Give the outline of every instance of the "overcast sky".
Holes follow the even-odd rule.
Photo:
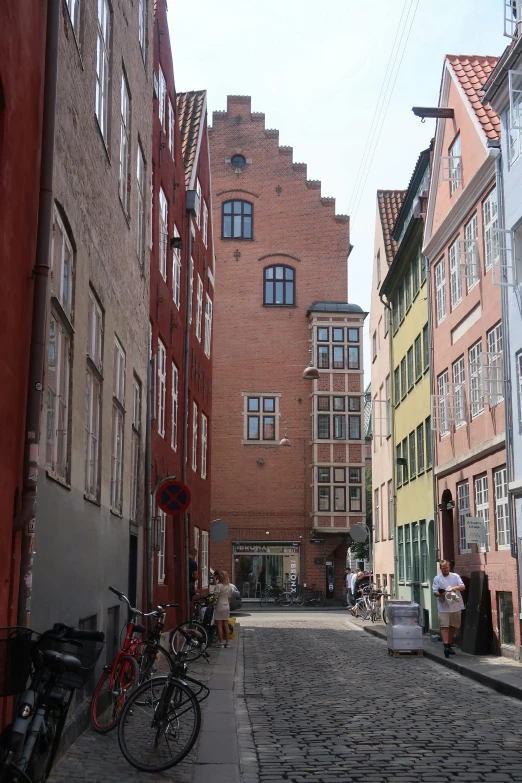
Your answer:
[[[359,167],[372,122],[401,15],[410,12],[402,41],[404,45],[413,13],[417,9],[389,107],[357,213],[352,212],[351,243],[355,246],[349,260],[349,300],[369,309],[373,253],[376,189],[406,188],[419,152],[427,147],[435,128],[433,119],[424,124],[410,112],[413,105],[428,106],[437,104],[444,54],[500,55],[509,40],[503,36],[503,0],[405,0],[331,0],[324,2],[306,0],[200,0],[193,6],[169,0],[169,25],[177,90],[207,89],[210,125],[213,110],[226,110],[226,94],[252,95],[252,110],[266,113],[266,127],[280,130],[280,144],[294,147],[294,161],[308,164],[307,178],[322,180],[322,195],[336,198],[337,213],[348,213]],[[371,328],[367,317],[366,334]]]

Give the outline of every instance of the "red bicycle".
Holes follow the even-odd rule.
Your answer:
[[[160,644],[167,608],[179,606],[175,604],[164,604],[151,612],[145,613],[136,608],[132,607],[127,597],[121,592],[110,586],[110,591],[116,594],[130,608],[130,618],[126,625],[126,631],[124,641],[111,666],[106,666],[95,689],[91,705],[91,724],[98,733],[107,733],[116,727],[120,719],[122,710],[128,695],[138,685],[153,676],[159,656],[166,660],[168,669],[172,669],[172,662],[168,653]],[[144,617],[155,617],[157,621],[148,634],[145,627],[135,622],[136,615]]]

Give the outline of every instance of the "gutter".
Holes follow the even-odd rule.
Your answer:
[[[192,214],[186,209],[187,219],[187,229],[188,233],[186,271],[186,312],[183,355],[184,353],[184,381],[183,404],[183,423],[182,468],[182,481],[186,485],[187,479],[188,439],[189,405],[190,328],[189,314],[191,301],[190,292],[190,264],[192,249]],[[183,514],[184,531],[185,581],[186,594],[185,607],[185,616],[190,617],[189,575],[188,564],[190,547],[189,542],[190,533],[189,524],[189,515],[186,510]]]
[[[522,38],[519,38],[514,47],[509,52],[509,45],[497,63],[496,67],[492,73],[494,79],[489,78],[486,82],[482,90],[483,96],[482,103],[491,103],[498,91],[502,86],[505,80],[506,75],[511,68],[510,67],[518,58],[522,52]]]
[[[50,270],[50,248],[52,236],[54,152],[58,58],[58,44],[60,13],[60,0],[47,0],[47,13],[41,161],[37,237],[35,262],[33,270],[34,281],[31,340],[29,360],[29,380],[26,413],[26,423],[23,486],[20,511],[13,523],[14,531],[23,530],[20,569],[20,582],[18,600],[18,625],[30,626],[30,612],[33,550],[39,458],[39,448],[48,312],[48,282]]]

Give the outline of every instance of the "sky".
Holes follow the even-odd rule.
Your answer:
[[[307,178],[322,181],[322,195],[336,198],[336,213],[351,214],[351,242],[354,247],[349,260],[348,299],[369,311],[370,300],[377,189],[406,189],[419,153],[427,147],[435,129],[435,120],[422,121],[411,113],[411,106],[437,106],[444,54],[500,55],[509,41],[503,35],[504,0],[383,0],[371,3],[366,0],[329,0],[328,4],[310,0],[200,0],[193,6],[169,0],[169,26],[177,91],[207,89],[210,126],[213,111],[226,109],[226,94],[251,95],[253,111],[265,113],[265,127],[279,129],[279,144],[293,146],[293,161],[307,163]],[[354,190],[376,109],[382,119],[380,139],[371,144],[371,168],[364,167],[365,185],[358,196]],[[381,89],[392,51],[400,50],[391,67],[395,82],[385,118]],[[369,315],[366,321],[366,348],[371,324]]]

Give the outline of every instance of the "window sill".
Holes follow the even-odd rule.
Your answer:
[[[110,508],[110,514],[121,519],[123,519],[123,513],[119,511],[112,508]]]
[[[101,507],[101,501],[94,496],[93,496],[87,493],[84,493],[84,500],[85,500],[99,507]]]
[[[70,27],[73,35],[73,39],[77,50],[81,66],[83,72],[85,69],[82,56],[78,39],[76,33],[74,29],[72,20],[70,14],[69,8],[66,3],[67,14],[69,21]]]
[[[253,237],[249,238],[245,237],[225,237],[221,236],[221,240],[224,241],[228,242],[239,241],[244,241],[248,242],[255,241]]]
[[[61,477],[57,474],[51,469],[47,467],[46,472],[47,478],[60,485],[66,489],[71,490],[71,484],[67,482],[67,480]]]
[[[120,206],[129,230],[130,230],[131,226],[130,223],[130,217],[123,204],[121,199],[121,195],[119,193],[119,200]]]
[[[511,547],[510,545],[499,545],[497,549],[499,550],[497,551],[510,551]]]
[[[297,304],[280,304],[276,303],[272,304],[268,303],[263,303],[263,307],[272,308],[297,308]]]
[[[422,372],[421,375],[417,376],[415,380],[415,384],[417,384],[420,380],[421,382],[423,375],[422,377]]]
[[[279,440],[268,441],[256,440],[257,441],[251,440],[241,440],[242,445],[252,446],[271,447],[271,448],[275,447],[279,447]]]

